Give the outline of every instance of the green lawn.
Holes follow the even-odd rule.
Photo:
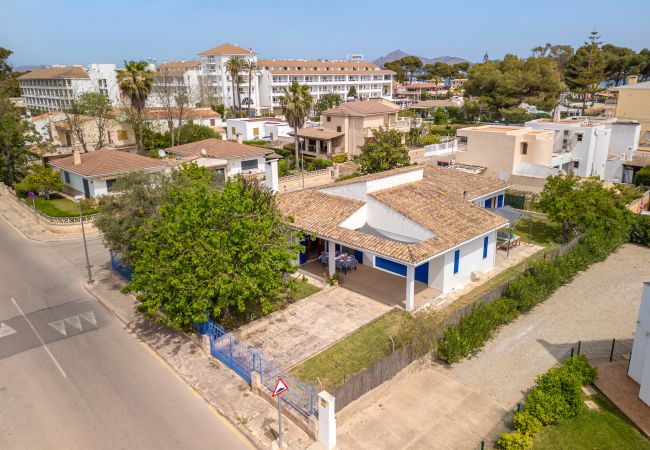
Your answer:
[[[519,235],[523,242],[528,242],[529,228],[531,231],[531,243],[550,248],[556,247],[560,245],[558,239],[561,233],[561,225],[544,218],[532,218],[532,229],[530,226],[530,219],[526,218],[522,218],[518,222],[513,231],[515,234]]]
[[[53,217],[70,217],[79,215],[79,204],[58,194],[52,194],[49,199],[38,197],[34,198],[36,208],[44,214]],[[97,209],[85,209],[83,214],[94,214]],[[31,206],[33,200],[25,199],[26,203]]]
[[[330,391],[342,384],[351,377],[392,352],[391,336],[395,339],[399,326],[408,315],[404,310],[394,309],[361,328],[322,352],[305,361],[291,370],[291,374],[304,381],[316,381],[318,376],[324,389]]]
[[[301,280],[296,282],[294,287],[290,291],[289,297],[291,301],[297,301],[307,297],[321,290],[321,289],[311,284],[306,281]]]
[[[532,449],[537,450],[558,450],[562,449],[583,450],[608,449],[623,450],[650,450],[650,442],[641,435],[603,395],[597,394],[591,398],[600,406],[599,410],[587,410],[575,417],[565,421],[556,426],[545,427],[534,437]]]

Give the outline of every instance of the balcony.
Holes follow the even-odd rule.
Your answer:
[[[566,152],[562,153],[554,153],[552,154],[551,165],[553,167],[558,167],[571,162],[573,161],[573,157],[572,152]]]

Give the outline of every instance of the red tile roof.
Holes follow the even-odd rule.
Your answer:
[[[166,152],[182,156],[206,156],[214,158],[226,159],[230,158],[257,155],[271,153],[271,150],[263,148],[242,144],[236,142],[211,138],[195,142],[177,146],[166,149]],[[205,149],[205,155],[203,152]]]
[[[20,80],[35,79],[88,79],[89,77],[84,68],[80,66],[67,66],[65,67],[57,67],[38,69],[33,70],[19,77]]]
[[[222,54],[227,55],[254,55],[255,53],[250,49],[245,49],[233,44],[227,43],[218,46],[211,49],[205,51],[200,54],[205,56],[214,55],[218,55]]]
[[[81,163],[75,165],[73,157],[69,157],[53,160],[49,163],[53,166],[73,172],[83,176],[90,176],[95,177],[119,174],[136,170],[154,170],[179,164],[173,160],[160,160],[127,152],[109,149],[99,150],[81,154]]]
[[[363,116],[377,114],[395,113],[401,110],[399,106],[389,101],[381,99],[363,101],[347,102],[343,103],[337,107],[326,110],[321,114],[326,115],[359,116]]]

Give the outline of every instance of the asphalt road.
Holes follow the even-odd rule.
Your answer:
[[[26,240],[0,217],[0,449],[132,449],[219,448],[228,449],[251,448],[249,441],[206,403],[151,351],[124,330],[122,324],[84,289],[85,264],[82,241],[49,243]],[[99,238],[90,241],[89,251],[92,265],[104,265],[108,258]]]

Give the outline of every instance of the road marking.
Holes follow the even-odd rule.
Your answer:
[[[14,298],[11,299],[17,309],[23,317],[39,340],[41,344],[57,367],[64,378],[67,378],[67,375],[61,366],[51,352],[43,340],[40,336],[31,322],[26,316]]]
[[[87,312],[80,314],[80,317],[91,323],[93,326],[97,327],[97,321],[93,311],[92,310]]]
[[[17,332],[12,328],[4,323],[0,323],[0,338],[2,338],[13,334]]]
[[[81,322],[79,316],[73,316],[66,318],[63,320],[80,331],[82,331],[82,327]]]
[[[65,327],[65,324],[63,320],[57,320],[59,321],[48,322],[49,325],[64,335],[67,336],[67,331]]]

